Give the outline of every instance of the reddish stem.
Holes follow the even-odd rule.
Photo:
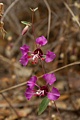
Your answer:
[[[35,36],[34,24],[34,11],[32,11],[32,27],[34,39],[34,42],[36,37]],[[36,46],[37,49],[37,44],[35,44]]]
[[[57,106],[55,101],[54,100],[54,104],[60,117],[60,120],[62,120],[62,118]]]

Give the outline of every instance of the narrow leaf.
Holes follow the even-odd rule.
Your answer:
[[[47,107],[50,100],[46,97],[42,100],[42,101],[39,107],[38,115],[39,115],[44,112],[44,111]]]
[[[21,21],[21,23],[25,25],[29,25],[30,27],[31,23],[26,21]]]

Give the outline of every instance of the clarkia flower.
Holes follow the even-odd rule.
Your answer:
[[[36,76],[31,77],[31,78],[27,83],[27,88],[25,94],[26,97],[29,101],[32,97],[33,96],[42,96],[40,97],[44,96],[42,97],[46,96],[49,98],[47,99],[53,100],[57,100],[59,98],[60,94],[58,90],[56,89],[58,88],[53,87],[51,91],[49,91],[49,85],[52,85],[56,80],[55,75],[51,73],[52,74],[44,74],[43,77],[47,84],[44,86],[39,86],[36,84],[37,78]]]
[[[24,45],[21,47],[20,48],[20,49],[22,53],[22,57],[20,59],[20,63],[25,66],[27,65],[30,60],[33,64],[39,63],[37,62],[40,60],[45,60],[45,62],[48,62],[46,63],[51,62],[55,59],[56,56],[55,53],[50,51],[49,49],[46,53],[47,54],[43,54],[43,50],[42,52],[41,47],[42,46],[46,45],[48,41],[47,40],[44,36],[42,36],[37,38],[36,39],[36,44],[39,46],[33,51],[35,52],[30,51],[30,47],[26,45]]]

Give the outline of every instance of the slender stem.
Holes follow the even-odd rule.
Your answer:
[[[43,60],[42,62],[40,58],[40,60],[42,68],[44,75],[46,73],[44,65],[43,64]]]
[[[3,93],[1,93],[2,96],[6,101],[9,105],[11,109],[15,112],[15,113],[19,118],[19,115],[10,102],[11,101],[8,101]]]
[[[62,118],[57,106],[55,101],[54,100],[54,104],[60,117],[61,119],[62,120]]]
[[[34,11],[32,11],[32,29],[34,38],[34,42],[36,37],[35,36],[34,24]],[[36,46],[37,49],[37,44],[35,44]]]
[[[47,119],[51,120],[51,106],[49,106],[49,114],[48,112],[49,116],[48,115],[49,118]]]
[[[32,28],[34,37],[34,41],[35,39],[34,28],[34,11],[32,11]]]
[[[47,35],[47,39],[49,39],[50,30],[51,18],[51,10],[49,5],[47,1],[48,0],[44,0],[44,2],[48,10],[48,15],[49,13],[48,18],[48,28]]]

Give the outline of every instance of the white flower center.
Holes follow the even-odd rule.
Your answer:
[[[33,60],[38,59],[38,54],[33,55],[33,59],[32,57]]]
[[[44,95],[44,90],[39,90],[41,89],[37,90],[36,94],[40,96]]]

